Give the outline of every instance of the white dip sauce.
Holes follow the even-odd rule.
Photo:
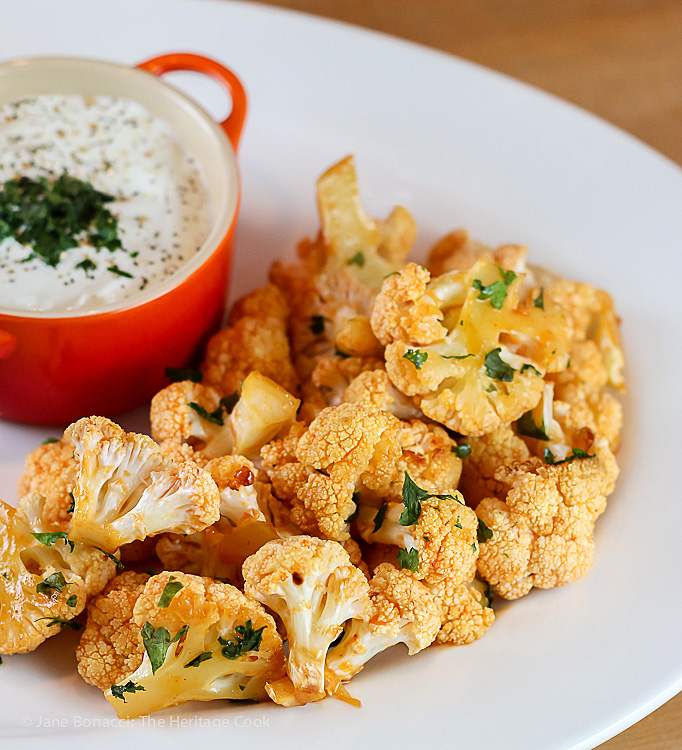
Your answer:
[[[65,170],[72,177],[91,183],[95,189],[117,198],[104,206],[118,219],[118,235],[123,247],[112,251],[85,245],[64,252],[55,268],[38,258],[29,259],[32,249],[10,237],[0,242],[0,307],[21,311],[49,311],[90,310],[123,300],[173,274],[198,251],[209,231],[211,206],[192,156],[186,153],[166,124],[134,101],[110,97],[42,95],[0,106],[0,185],[20,177],[57,179]],[[111,268],[132,276],[121,275]]]

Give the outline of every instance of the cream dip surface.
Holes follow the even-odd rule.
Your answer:
[[[199,250],[209,231],[211,218],[208,197],[193,158],[181,146],[166,123],[150,114],[142,105],[131,100],[103,96],[43,95],[23,99],[0,107],[0,185],[20,177],[56,179],[63,173],[92,184],[95,189],[116,198],[105,206],[118,220],[118,235],[123,248],[112,250],[84,245],[65,251],[56,267],[52,267],[39,258],[31,258],[31,246],[19,244],[12,236],[0,242],[0,307],[18,311],[87,311],[121,301],[173,274]]]

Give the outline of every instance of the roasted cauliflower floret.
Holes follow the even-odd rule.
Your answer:
[[[90,602],[87,609],[88,619],[76,652],[79,672],[85,681],[105,691],[113,684],[117,684],[139,667],[144,655],[144,649],[139,638],[139,627],[132,622],[133,609],[150,575],[126,571],[112,580],[99,596]]]
[[[389,501],[378,508],[362,504],[355,524],[365,542],[392,545],[399,547],[397,560],[400,567],[410,571],[418,578],[427,580],[447,575],[462,582],[469,580],[472,568],[478,556],[477,532],[478,524],[475,512],[466,506],[460,493],[453,490],[451,494],[432,494],[414,483],[406,473],[402,491],[403,502]]]
[[[153,438],[158,441],[173,440],[180,443],[188,443],[197,451],[210,459],[236,453],[257,457],[259,449],[293,420],[300,402],[278,384],[257,372],[251,372],[241,385],[240,394],[235,393],[232,398],[220,398],[216,390],[198,383],[184,381],[172,384],[155,395],[152,401],[150,416]]]
[[[283,621],[289,643],[289,654],[286,667],[293,691],[290,701],[301,704],[322,699],[325,694],[325,659],[329,645],[341,634],[345,621],[355,618],[365,618],[370,606],[368,582],[362,572],[350,563],[348,554],[339,543],[306,536],[294,536],[267,543],[245,562],[243,568],[245,593],[259,601],[277,613]],[[269,690],[271,697],[277,702],[282,702],[279,691]]]
[[[421,412],[410,399],[394,387],[385,369],[375,369],[362,372],[350,382],[343,393],[341,403],[354,403],[389,412],[401,420],[417,419],[421,416]]]
[[[440,618],[432,596],[424,585],[405,572],[385,562],[376,569],[369,586],[370,607],[366,619],[353,619],[348,623],[342,639],[327,653],[326,669],[338,680],[347,681],[360,671],[369,659],[388,648],[399,643],[406,643],[410,655],[414,655],[432,643],[440,628]]]
[[[514,420],[536,405],[541,395],[544,373],[562,370],[567,364],[568,329],[560,312],[535,305],[533,299],[519,297],[524,277],[482,258],[467,271],[447,274],[430,281],[426,270],[410,263],[399,275],[387,278],[377,300],[371,320],[376,336],[385,344],[386,370],[393,384],[406,395],[412,397],[427,417],[465,435],[480,436]]]
[[[48,531],[40,523],[44,501],[41,496],[35,495],[22,499],[18,510],[0,501],[0,639],[0,654],[26,653],[33,650],[47,638],[58,633],[64,627],[78,628],[72,621],[84,608],[89,597],[98,594],[115,574],[116,564],[100,551],[70,540],[65,532]]]
[[[207,464],[206,470],[216,482],[220,495],[220,516],[228,519],[235,525],[248,518],[265,521],[265,516],[259,505],[259,484],[256,480],[257,470],[252,462],[241,456],[227,456],[214,459]]]
[[[205,384],[214,388],[224,397],[229,397],[240,389],[242,383],[251,372],[256,371],[269,378],[289,392],[297,392],[297,379],[291,361],[289,344],[286,333],[288,306],[281,292],[272,284],[262,289],[254,291],[236,303],[231,314],[229,327],[221,330],[208,341],[202,368]]]
[[[389,413],[355,404],[343,404],[324,409],[306,430],[295,433],[295,439],[287,449],[284,442],[278,443],[279,447],[263,450],[264,466],[271,480],[274,496],[291,503],[291,519],[306,532],[319,534],[338,541],[349,539],[349,520],[356,508],[354,494],[358,486],[370,489],[387,488],[395,478],[400,450],[397,440],[400,422]]]
[[[24,471],[18,482],[18,496],[22,497],[35,493],[40,494],[45,500],[43,510],[44,516],[42,520],[48,526],[58,530],[68,531],[71,519],[72,491],[76,480],[77,466],[73,453],[73,446],[70,441],[64,439],[42,445],[27,455]]]
[[[478,568],[480,575],[491,584],[495,592],[508,599],[515,599],[529,592],[532,587],[549,588],[569,583],[581,577],[591,566],[594,522],[606,507],[607,476],[598,458],[576,457],[554,465],[546,465],[536,458],[506,467],[499,467],[494,478],[508,488],[505,499],[487,498],[479,503],[476,512],[488,531],[489,538],[480,545]]]
[[[110,686],[105,695],[121,718],[130,719],[191,700],[240,699],[264,699],[267,680],[281,676],[284,658],[281,639],[273,619],[259,604],[228,584],[178,572],[165,572],[149,579],[135,604],[132,618],[145,652],[139,667]]]
[[[74,491],[75,504],[70,533],[72,538],[112,552],[125,543],[166,532],[191,533],[202,529],[218,520],[220,500],[217,486],[208,473],[190,461],[178,465],[160,452],[157,444],[147,436],[125,432],[117,425],[103,417],[82,418],[70,426],[66,433],[74,445],[74,454],[78,463],[78,476]]]
[[[482,637],[493,623],[495,616],[491,604],[491,597],[486,591],[486,587],[477,580],[472,580],[468,583],[456,582],[457,578],[445,577],[427,581],[426,586],[432,595],[439,614],[440,628],[435,640],[438,644],[461,645],[468,644]]]

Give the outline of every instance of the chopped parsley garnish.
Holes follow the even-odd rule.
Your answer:
[[[67,606],[74,607],[77,605],[77,595],[70,595],[66,601]]]
[[[250,619],[243,625],[235,626],[235,636],[234,640],[227,640],[219,637],[219,642],[222,646],[221,653],[227,659],[234,660],[251,651],[259,651],[263,632],[267,626],[263,626],[258,629],[254,629]]]
[[[574,448],[571,453],[565,458],[561,460],[556,460],[553,454],[549,448],[545,448],[544,453],[544,463],[550,465],[558,465],[567,463],[577,459],[590,458],[594,458],[597,454],[590,454],[583,450],[578,448]]]
[[[416,572],[419,566],[419,558],[418,551],[415,547],[409,550],[402,549],[398,549],[397,560],[401,568]]]
[[[544,441],[548,441],[549,438],[545,430],[544,420],[539,427],[535,422],[533,416],[532,411],[528,411],[521,416],[516,423],[517,434]]]
[[[67,509],[67,514],[72,514],[75,510],[75,499],[73,493],[73,491],[69,491],[68,493],[71,499],[71,503]]]
[[[478,549],[476,542],[473,542],[471,546],[472,549],[475,553]]]
[[[174,382],[190,381],[196,383],[201,383],[203,379],[203,373],[202,371],[190,368],[181,368],[165,367],[165,376],[170,379],[171,382],[176,383]]]
[[[76,631],[80,630],[82,627],[81,623],[71,620],[66,620],[62,618],[58,617],[40,617],[36,621],[46,620],[50,621],[46,624],[50,627],[58,624],[61,630],[68,629]]]
[[[151,623],[145,622],[141,630],[144,647],[149,657],[153,674],[163,665],[171,642],[169,631],[164,627],[160,627],[155,629]]]
[[[97,264],[88,258],[85,259],[76,264],[75,263],[75,268],[83,270],[86,274],[97,269]]]
[[[59,439],[52,437],[48,437],[43,441],[41,445],[46,445],[50,444],[59,443],[60,441]]]
[[[406,353],[402,357],[408,360],[414,365],[417,370],[420,370],[428,358],[428,352],[424,352],[418,349],[408,349]]]
[[[74,542],[68,539],[68,534],[65,532],[50,532],[36,533],[32,532],[32,535],[42,544],[46,546],[51,546],[60,540],[64,540],[65,544],[68,544],[72,553],[75,546]]]
[[[324,333],[325,327],[325,320],[324,316],[320,315],[316,315],[311,317],[311,322],[309,326],[309,330],[315,335],[319,335]]]
[[[363,268],[365,264],[365,256],[362,251],[358,251],[354,256],[347,260],[346,265],[355,265],[359,267],[359,268]]]
[[[213,656],[213,652],[203,652],[186,664],[185,663],[184,668],[197,667],[202,663],[212,658]]]
[[[22,177],[4,182],[0,191],[0,241],[12,236],[18,242],[31,247],[32,252],[29,258],[38,258],[48,265],[56,268],[64,252],[81,244],[88,244],[97,249],[104,247],[113,251],[122,247],[118,234],[118,222],[115,216],[106,208],[106,204],[115,200],[114,196],[98,191],[89,183],[64,173],[55,180],[50,181],[45,177],[32,178]]]
[[[464,504],[456,497],[449,494],[432,494],[417,485],[405,470],[405,476],[402,491],[402,497],[404,508],[399,519],[398,523],[403,526],[410,526],[416,524],[421,514],[422,509],[421,505],[422,501],[433,498],[444,500],[451,499]]]
[[[521,366],[520,371],[521,375],[522,374],[527,371],[531,371],[537,376],[541,376],[541,374],[539,370],[532,365],[527,363],[525,363]]]
[[[501,347],[497,347],[489,352],[485,356],[484,362],[486,373],[489,378],[503,382],[512,382],[515,370],[500,358]]]
[[[117,568],[121,570],[125,568],[125,564],[121,560],[117,558],[113,555],[107,552],[100,548],[96,547],[95,549],[97,549],[108,558],[115,563]]]
[[[61,593],[64,587],[68,585],[63,573],[60,571],[50,575],[37,584],[36,591],[49,597],[53,596],[53,593]]]
[[[388,504],[384,503],[378,510],[374,517],[374,525],[372,533],[376,533],[381,527],[383,525],[388,508]]]
[[[482,599],[485,599],[485,604],[483,600],[481,602],[481,607],[492,607],[493,597],[493,591],[492,587],[489,582],[486,582],[486,586],[485,590],[482,595]]]
[[[139,691],[145,691],[144,687],[140,685],[136,685],[131,681],[129,681],[123,685],[111,685],[111,692],[113,697],[123,700],[124,704],[126,701],[124,693],[133,693]]]
[[[544,311],[544,290],[542,287],[537,297],[533,301],[534,306]]]
[[[462,460],[468,458],[471,454],[471,448],[470,444],[466,443],[461,443],[451,447],[451,452],[456,454],[456,456]]]
[[[479,518],[478,521],[477,535],[477,539],[480,544],[484,543],[492,539],[493,535],[493,531],[487,526],[483,520]]]
[[[456,521],[454,525],[456,528],[463,529],[463,527],[461,523],[460,518],[458,515]]]
[[[231,395],[220,399],[219,405],[214,411],[210,412],[196,402],[189,402],[188,406],[198,414],[203,419],[213,424],[220,426],[224,425],[225,416],[230,414],[239,399],[239,395],[235,393]]]
[[[158,608],[167,608],[176,594],[183,588],[183,584],[172,575],[168,579],[157,605]]]
[[[112,273],[121,277],[128,278],[134,278],[132,274],[120,268],[116,264],[112,264],[107,270]]]
[[[354,493],[353,497],[353,501],[355,504],[355,508],[351,514],[346,520],[346,523],[352,523],[357,517],[360,509],[359,500],[359,493]]]
[[[474,354],[470,353],[469,353],[465,355],[439,355],[444,359],[451,359],[460,360],[475,356]]]
[[[473,283],[473,288],[479,291],[478,299],[483,300],[489,300],[491,305],[496,309],[501,309],[507,296],[509,286],[517,276],[512,270],[504,271],[501,266],[498,267],[502,279],[484,287],[480,279],[475,279]]]

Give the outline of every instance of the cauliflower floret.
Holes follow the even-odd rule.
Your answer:
[[[243,584],[241,569],[244,561],[267,542],[279,538],[279,534],[271,524],[251,518],[246,518],[235,526],[226,519],[221,519],[216,523],[200,532],[188,535],[167,534],[161,537],[156,546],[156,553],[166,570],[181,570],[186,573],[226,580],[240,588]]]
[[[505,499],[487,498],[479,503],[476,512],[488,531],[489,538],[480,545],[478,568],[480,575],[491,584],[495,592],[508,599],[515,599],[529,592],[532,587],[549,588],[566,584],[579,578],[590,568],[593,551],[593,523],[606,507],[606,474],[598,458],[576,457],[554,465],[545,465],[537,458],[497,469],[494,479],[508,487]]]
[[[439,613],[440,628],[435,640],[437,644],[462,645],[468,644],[483,636],[494,621],[495,615],[490,603],[491,595],[487,594],[484,585],[479,581],[474,579],[468,583],[454,582],[457,580],[446,576],[441,578],[428,581],[425,585],[432,595]]]
[[[111,686],[104,694],[122,719],[134,718],[191,700],[240,699],[261,699],[265,697],[264,687],[267,681],[280,676],[284,658],[281,639],[273,619],[260,605],[230,585],[178,572],[165,572],[149,579],[134,606],[132,621],[137,627],[145,652],[139,667]]]
[[[173,440],[182,443],[190,443],[195,450],[208,458],[220,457],[234,452],[255,457],[261,447],[293,421],[300,402],[284,389],[268,378],[255,371],[248,375],[241,386],[240,396],[233,394],[233,398],[220,398],[215,389],[189,381],[174,383],[156,394],[152,400],[150,416],[153,438],[158,441]]]
[[[44,444],[30,453],[26,459],[24,471],[18,482],[18,497],[38,493],[45,498],[43,520],[46,525],[62,531],[68,531],[71,520],[72,491],[76,480],[77,466],[73,453],[73,446],[70,441],[64,439]]]
[[[562,370],[567,364],[568,329],[560,312],[536,306],[530,298],[521,301],[520,293],[523,277],[481,258],[466,272],[450,273],[429,282],[429,272],[411,263],[397,276],[386,279],[377,300],[371,320],[376,335],[385,345],[386,370],[394,385],[407,396],[411,396],[427,417],[465,435],[480,436],[514,420],[536,405],[541,395],[544,373]]]
[[[259,483],[255,481],[257,472],[253,463],[242,456],[227,456],[214,459],[207,464],[206,469],[216,483],[220,494],[220,516],[228,519],[235,525],[248,518],[265,521],[265,516],[259,505]]]
[[[384,369],[375,369],[362,372],[352,380],[343,393],[340,403],[354,403],[389,412],[398,418],[404,420],[417,419],[421,416],[421,412],[410,399],[403,394],[392,384],[388,375]]]
[[[139,639],[139,627],[132,622],[133,609],[150,575],[133,572],[125,572],[115,578],[87,607],[88,619],[76,652],[79,673],[85,681],[105,691],[113,684],[121,682],[124,677],[137,669],[142,662],[144,649]]]
[[[80,419],[68,428],[66,435],[74,442],[74,452],[78,465],[78,476],[74,491],[75,504],[70,533],[72,538],[112,552],[125,543],[166,532],[191,533],[202,529],[218,520],[220,500],[218,490],[210,475],[191,461],[178,465],[160,452],[157,444],[147,436],[124,432],[118,425],[102,417]]]
[[[99,593],[115,574],[116,564],[100,551],[70,540],[64,532],[46,531],[40,520],[43,516],[44,498],[35,495],[21,499],[19,508],[15,509],[0,501],[0,618],[2,625],[0,632],[0,654],[26,653],[33,650],[47,638],[59,632],[63,627],[78,629],[72,621],[84,608],[89,597]]]
[[[461,478],[459,487],[470,506],[475,507],[485,497],[504,496],[505,487],[494,479],[495,470],[499,467],[530,458],[530,453],[524,441],[514,433],[510,425],[503,425],[484,436],[469,438],[467,442],[470,448],[470,455],[463,461]]]
[[[356,404],[344,404],[324,409],[304,432],[300,429],[290,437],[288,446],[283,442],[263,451],[264,467],[271,479],[273,492],[276,497],[291,504],[291,519],[305,531],[343,542],[349,538],[349,518],[356,509],[354,494],[358,486],[370,489],[387,488],[395,477],[400,448],[397,441],[400,423],[390,414]]]
[[[400,548],[397,559],[400,567],[412,572],[416,578],[428,580],[445,576],[464,582],[470,578],[469,574],[478,556],[477,532],[478,524],[475,512],[466,506],[460,493],[454,490],[450,493],[433,494],[416,485],[406,472],[402,492],[403,502],[390,501],[378,508],[362,504],[355,523],[364,542],[394,545]]]
[[[440,618],[432,596],[424,585],[406,573],[385,562],[376,569],[369,586],[371,605],[365,620],[353,619],[347,626],[342,639],[327,653],[326,668],[338,680],[347,681],[360,671],[369,659],[388,648],[399,643],[405,643],[411,656],[432,644],[440,628]]]
[[[214,388],[224,397],[230,396],[240,389],[242,381],[253,371],[257,371],[274,381],[289,392],[297,392],[297,379],[291,361],[289,344],[286,331],[288,309],[286,301],[280,291],[272,284],[251,293],[235,304],[230,320],[230,326],[216,333],[208,342],[202,367],[205,384]]]
[[[329,646],[340,634],[346,621],[353,618],[365,618],[370,606],[368,582],[362,572],[350,563],[348,554],[339,543],[305,536],[293,536],[266,544],[243,564],[243,572],[246,594],[256,599],[277,613],[284,623],[289,643],[289,655],[287,661],[287,673],[293,688],[293,699],[300,704],[322,699],[325,695],[325,659]],[[271,696],[277,703],[280,696],[278,690],[269,690]]]

